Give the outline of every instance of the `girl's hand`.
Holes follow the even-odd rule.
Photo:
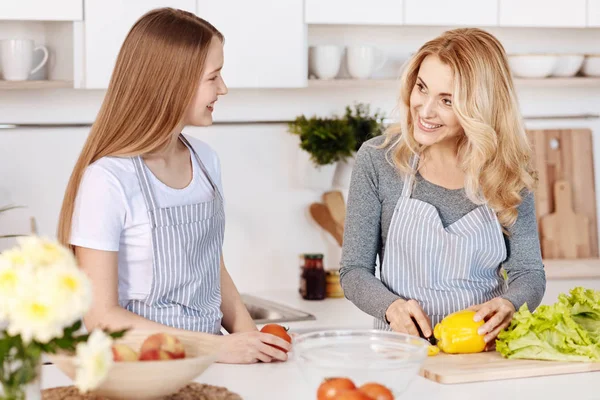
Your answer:
[[[272,346],[276,346],[287,351],[291,351],[291,344],[284,340],[276,336],[269,334],[256,331],[235,333],[220,337],[220,355],[217,361],[222,363],[239,364],[247,364],[259,362],[283,361],[287,360],[287,353]]]
[[[474,319],[477,323],[477,321],[485,320],[486,322],[479,328],[478,333],[481,335],[485,335],[484,338],[485,342],[488,343],[488,350],[492,348],[496,338],[500,331],[508,327],[516,310],[511,302],[503,298],[497,297],[488,302],[470,307],[469,309],[476,312]]]

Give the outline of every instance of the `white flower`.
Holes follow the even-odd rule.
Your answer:
[[[61,310],[57,308],[51,296],[47,295],[36,281],[24,288],[20,287],[17,301],[10,313],[8,332],[11,335],[15,335],[20,334],[24,343],[28,344],[33,339],[41,343],[46,343],[55,338],[62,337],[64,327],[61,322],[60,314]]]
[[[28,265],[28,261],[25,256],[22,250],[18,247],[14,247],[4,251],[0,256],[0,261],[4,261],[12,266],[17,267],[23,267]]]
[[[18,239],[21,247],[9,250],[0,255],[0,320],[6,319],[8,323],[8,332],[12,335],[21,335],[25,344],[35,340],[42,343],[46,343],[53,339],[62,337],[65,329],[83,317],[91,305],[92,293],[91,284],[86,274],[78,268],[70,250],[57,243],[31,236]]]
[[[91,283],[87,275],[76,266],[70,265],[57,264],[38,270],[37,275],[37,279],[44,285],[43,289],[56,309],[60,310],[59,316],[61,324],[65,327],[72,325],[75,321],[81,319],[88,310],[91,304],[92,298],[92,290]]]
[[[27,261],[36,268],[48,266],[56,264],[71,265],[76,265],[76,261],[72,252],[68,249],[57,242],[34,236],[30,236],[26,237],[21,237],[17,239],[21,249],[22,253]]]
[[[88,339],[87,343],[78,343],[76,350],[76,369],[75,384],[79,389],[81,393],[85,393],[96,388],[104,381],[113,362],[112,347],[112,338],[100,330],[96,329],[91,334]]]
[[[10,319],[11,313],[18,304],[20,300],[20,295],[24,288],[29,285],[34,280],[34,276],[31,270],[21,265],[17,267],[6,258],[2,257],[0,260],[0,321]]]

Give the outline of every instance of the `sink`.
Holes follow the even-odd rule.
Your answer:
[[[263,324],[288,322],[307,321],[316,319],[314,315],[273,302],[253,296],[242,293],[241,297],[252,318],[257,325]]]

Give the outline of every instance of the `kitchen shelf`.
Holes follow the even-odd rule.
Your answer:
[[[555,78],[552,77],[548,78],[534,78],[530,79],[516,78],[514,80],[516,87],[543,87],[547,88],[576,87],[583,88],[593,86],[600,86],[600,77],[585,77]],[[310,79],[308,82],[308,88],[360,88],[397,87],[399,84],[399,79],[336,79],[328,80]]]
[[[73,88],[73,82],[64,80],[50,80],[28,81],[10,81],[0,80],[0,90],[16,90],[39,89],[69,88]]]
[[[547,279],[552,280],[583,279],[600,279],[600,259],[575,259],[571,260],[563,259],[545,259],[543,262],[545,269]]]

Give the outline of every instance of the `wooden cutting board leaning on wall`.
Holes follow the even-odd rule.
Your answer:
[[[535,193],[536,212],[539,225],[543,259],[598,258],[598,240],[592,133],[589,129],[558,129],[556,130],[528,130],[527,133],[533,148],[533,161],[538,174],[538,186]],[[571,199],[572,212],[556,209],[555,191],[562,181],[568,182]],[[587,238],[576,235],[561,234],[557,227],[565,228],[562,234],[568,230],[579,231],[576,227],[580,223],[587,224]],[[552,230],[544,233],[544,227]],[[561,204],[569,204],[568,200]],[[556,223],[557,218],[561,223]]]

